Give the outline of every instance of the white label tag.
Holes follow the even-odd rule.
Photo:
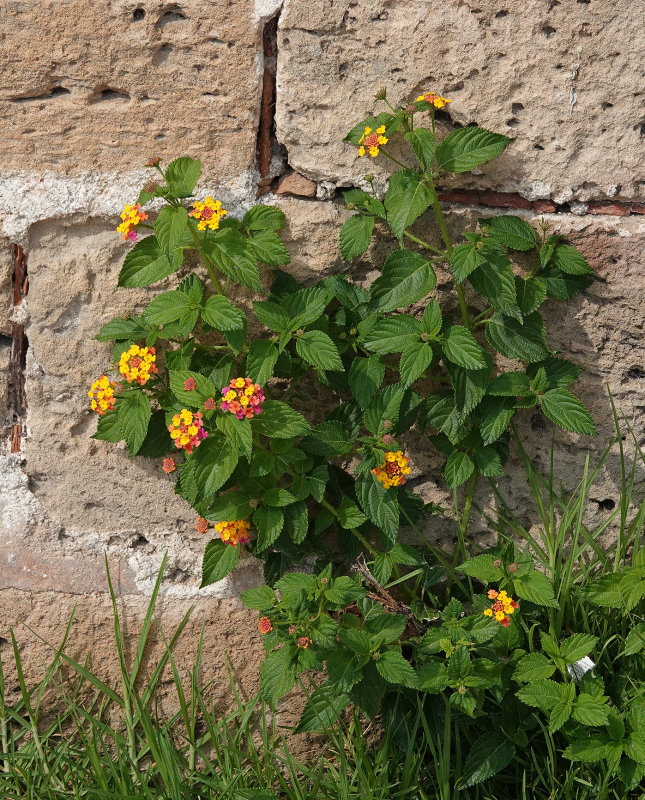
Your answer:
[[[587,656],[567,666],[567,670],[575,682],[579,682],[587,672],[595,668],[595,663]]]

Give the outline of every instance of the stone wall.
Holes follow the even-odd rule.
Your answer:
[[[199,592],[199,571],[204,542],[193,529],[194,515],[155,464],[128,459],[125,449],[89,439],[97,421],[87,407],[87,387],[109,361],[111,347],[91,340],[101,323],[144,302],[159,289],[134,291],[114,288],[125,247],[114,230],[121,209],[145,178],[144,162],[153,154],[167,160],[183,154],[203,159],[201,191],[216,194],[233,214],[253,204],[258,186],[287,213],[286,238],[297,277],[307,279],[345,269],[336,244],[344,213],[338,188],[360,184],[367,165],[341,137],[371,109],[374,92],[386,85],[394,103],[414,99],[422,89],[436,89],[453,100],[440,124],[446,129],[473,122],[518,137],[504,155],[484,168],[446,183],[442,195],[452,226],[474,225],[477,216],[515,209],[533,223],[541,215],[579,247],[597,271],[598,282],[567,306],[551,302],[546,309],[551,344],[586,369],[579,386],[599,425],[598,443],[557,431],[556,462],[565,481],[574,482],[585,458],[581,448],[606,446],[612,434],[606,385],[643,444],[645,433],[644,251],[645,247],[645,114],[642,60],[645,41],[641,20],[630,0],[307,0],[179,0],[178,4],[151,0],[4,2],[0,132],[0,368],[7,377],[0,388],[0,417],[4,426],[1,484],[0,562],[1,648],[9,626],[25,622],[53,643],[59,640],[74,602],[79,603],[72,643],[79,651],[91,648],[109,673],[108,614],[103,558],[106,551],[121,600],[136,618],[147,599],[164,551],[169,551],[161,614],[171,628],[194,602],[193,625],[182,638],[184,662],[189,663],[198,629],[206,621],[214,668],[222,670],[224,651],[240,666],[242,681],[252,686],[260,647],[255,615],[245,612],[236,596],[261,579],[259,567],[249,558],[229,580]],[[590,521],[601,522],[618,495],[615,457],[601,476]],[[545,460],[552,428],[540,414],[527,414],[522,425],[536,460]],[[429,453],[414,486],[427,500],[442,496],[436,462]],[[37,676],[44,648],[22,627],[19,632],[29,677]],[[501,486],[519,513],[526,513],[526,485],[513,468]],[[357,266],[360,275],[373,278],[383,259],[383,246],[373,248]],[[381,186],[389,169],[386,161],[369,162]],[[441,539],[446,530],[431,521],[429,533]]]

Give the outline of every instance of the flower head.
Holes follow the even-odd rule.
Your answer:
[[[440,109],[452,101],[445,98],[433,92],[429,92],[421,95],[416,98],[416,102],[420,102],[424,101],[428,103],[433,106],[437,109]]]
[[[261,617],[258,624],[258,629],[263,635],[273,630],[272,623],[268,617]]]
[[[504,627],[510,626],[510,616],[519,608],[519,604],[509,596],[505,590],[499,591],[492,589],[488,591],[488,599],[496,601],[488,608],[484,609],[483,614],[488,617],[492,617]]]
[[[307,649],[310,644],[312,644],[312,639],[307,636],[303,636],[298,639],[297,644],[298,648],[305,649]]]
[[[221,390],[223,397],[221,404],[221,409],[236,415],[237,419],[251,419],[255,415],[260,414],[262,410],[261,405],[265,398],[262,388],[257,384],[253,383],[250,378],[243,378],[239,377],[230,381],[229,385]]]
[[[177,449],[183,449],[190,454],[195,447],[199,446],[202,440],[208,436],[208,433],[203,426],[202,415],[200,412],[192,412],[184,408],[182,411],[174,415],[168,429]]]
[[[116,400],[114,391],[118,384],[111,381],[103,374],[99,379],[94,382],[87,394],[91,399],[91,409],[97,411],[98,415],[103,415],[114,408]]]
[[[386,452],[384,462],[380,467],[370,470],[387,490],[393,486],[401,486],[405,481],[405,476],[410,474],[409,459],[403,455],[403,451],[398,451]]]
[[[162,467],[163,471],[169,474],[176,470],[176,465],[174,459],[170,458],[166,458],[163,460]]]
[[[155,192],[157,185],[155,181],[151,181],[147,183],[146,183],[144,187],[144,191],[149,194],[151,194]]]
[[[513,562],[508,567],[509,574],[510,573],[514,573],[518,572],[519,568],[518,564]]]
[[[160,162],[160,158],[159,156],[155,156],[147,161],[145,165],[147,167],[155,167]]]
[[[250,526],[248,520],[237,520],[215,523],[215,529],[220,535],[221,540],[229,544],[234,547],[248,543],[250,539],[248,534]]]
[[[184,390],[189,391],[193,391],[196,387],[196,382],[194,378],[191,377],[184,381],[183,386]]]
[[[132,205],[127,204],[121,214],[122,223],[116,228],[117,232],[121,233],[123,241],[130,239],[136,242],[137,235],[133,228],[137,226],[141,222],[148,219],[148,215],[142,211],[141,204],[137,203]]]
[[[203,534],[207,532],[209,528],[209,523],[207,519],[200,517],[198,517],[195,525],[195,529],[198,533]]]
[[[193,208],[188,214],[199,221],[197,227],[201,232],[207,228],[211,230],[216,230],[219,226],[221,218],[227,215],[228,212],[222,208],[221,201],[214,201],[211,196],[207,196],[204,201],[194,201]]]
[[[216,408],[216,403],[214,399],[213,398],[209,398],[205,401],[204,406],[205,410],[212,410]]]
[[[374,131],[367,125],[359,142],[359,156],[363,157],[367,151],[371,157],[376,157],[379,153],[380,146],[387,144],[388,138],[384,136],[386,130],[384,124]]]
[[[150,378],[152,374],[156,374],[158,370],[155,364],[156,358],[156,351],[154,347],[140,347],[135,344],[121,354],[119,361],[119,369],[120,373],[129,383],[136,382],[142,386],[146,384]]]

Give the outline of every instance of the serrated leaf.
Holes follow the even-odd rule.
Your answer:
[[[278,359],[279,354],[275,343],[264,339],[255,339],[250,346],[246,358],[246,374],[253,381],[264,386],[273,375],[274,368]]]
[[[224,229],[217,232],[204,242],[204,251],[211,262],[225,275],[233,280],[246,286],[255,291],[262,291],[256,257],[247,240],[239,232],[229,229]]]
[[[527,251],[537,247],[537,235],[535,229],[524,220],[510,214],[478,220],[484,232],[506,247],[520,251]]]
[[[517,320],[499,313],[495,313],[486,326],[486,338],[493,348],[508,358],[530,362],[541,361],[550,355],[544,336],[544,323],[538,312],[534,312],[525,318],[523,324]]]
[[[503,260],[498,258],[496,264],[489,260],[482,266],[473,271],[467,278],[475,290],[495,309],[522,322],[522,315],[517,304],[515,281],[512,266],[504,254]]]
[[[177,197],[186,197],[192,195],[193,192],[201,173],[201,161],[192,159],[188,157],[181,157],[175,159],[168,164],[165,174],[167,184],[172,193]]]
[[[512,399],[505,397],[485,397],[482,402],[479,408],[480,420],[480,430],[483,442],[486,446],[498,440],[507,429],[515,412]]]
[[[625,640],[624,655],[631,656],[641,652],[645,647],[645,623],[640,623],[629,632]]]
[[[517,371],[511,371],[500,375],[491,382],[488,388],[488,394],[494,396],[523,397],[528,396],[532,393],[530,377],[525,373]]]
[[[282,648],[269,653],[260,667],[260,695],[270,706],[275,707],[278,699],[288,692],[295,684],[296,680],[293,662],[296,648],[285,644]]]
[[[435,143],[435,136],[431,129],[417,128],[405,134],[405,138],[411,145],[423,169],[426,170],[434,163]]]
[[[474,126],[469,126],[455,131],[450,134],[439,143],[436,150],[436,156],[439,167],[448,172],[459,173],[469,171],[500,155],[514,139]]]
[[[393,311],[399,308],[406,308],[425,297],[435,288],[437,279],[431,262],[419,254],[405,249],[399,249],[391,253],[386,260],[381,274],[374,282],[371,287],[372,307],[382,313]]]
[[[123,340],[136,341],[145,338],[150,330],[149,326],[144,324],[142,320],[132,317],[125,320],[118,318],[112,320],[102,327],[95,338],[99,341]]]
[[[344,498],[339,506],[337,510],[339,521],[343,528],[349,529],[353,528],[357,528],[365,522],[367,518],[353,501],[348,498]]]
[[[604,725],[608,722],[609,710],[605,704],[607,698],[599,698],[585,693],[581,693],[576,701],[571,714],[574,720],[588,726],[599,727]]]
[[[482,347],[478,344],[471,332],[462,326],[455,325],[447,330],[442,341],[442,348],[446,357],[455,364],[464,368],[476,370],[487,368],[486,354]]]
[[[432,338],[436,337],[439,333],[441,329],[443,321],[438,302],[433,297],[428,303],[425,308],[421,322],[422,326],[422,331]]]
[[[234,547],[218,539],[210,541],[206,547],[203,559],[202,568],[202,579],[200,589],[224,579],[233,570],[237,563],[239,556],[239,548]]]
[[[560,689],[562,685],[548,679],[539,679],[532,681],[518,691],[516,696],[524,703],[532,707],[537,707],[544,711],[549,712],[561,698]]]
[[[251,508],[248,502],[249,498],[245,492],[233,491],[221,495],[212,500],[204,516],[211,521],[216,522],[248,518],[251,514]]]
[[[475,466],[469,455],[463,452],[455,451],[448,458],[443,469],[443,474],[449,487],[454,489],[462,485],[470,478],[474,471]]]
[[[535,377],[539,369],[544,369],[548,382],[549,388],[566,388],[571,384],[575,382],[582,372],[581,368],[564,359],[550,357],[544,361],[532,364],[527,367],[527,373],[531,379]]]
[[[555,598],[552,586],[546,575],[536,570],[531,570],[528,574],[515,579],[513,583],[515,589],[515,593],[521,598],[542,606],[557,608],[558,604]]]
[[[315,455],[330,456],[346,455],[352,451],[352,441],[347,429],[341,422],[333,420],[328,420],[314,427],[309,435],[302,440],[302,449]]]
[[[258,531],[258,535],[256,545],[257,550],[261,551],[266,549],[275,543],[281,532],[284,524],[284,515],[281,509],[276,507],[264,506],[256,510],[253,515],[253,523]]]
[[[593,649],[598,641],[597,637],[590,634],[574,634],[560,643],[560,656],[565,659],[565,664],[572,664],[589,654]]]
[[[365,427],[373,434],[382,434],[392,426],[383,425],[386,419],[393,425],[398,421],[399,415],[399,410],[404,397],[404,389],[398,384],[391,384],[378,393],[373,399],[369,406],[365,409],[364,420]]]
[[[310,364],[318,369],[334,371],[344,371],[344,367],[341,360],[337,347],[329,336],[323,332],[318,330],[307,331],[296,339],[296,349],[300,357]]]
[[[402,169],[393,175],[390,179],[384,202],[387,214],[387,221],[392,231],[400,242],[403,240],[404,232],[429,206],[432,201],[432,196],[426,184],[421,181],[417,172],[407,169]]]
[[[262,413],[254,418],[253,425],[258,432],[271,438],[284,439],[306,434],[310,431],[310,426],[302,415],[285,403],[266,399],[262,405]]]
[[[219,397],[220,393],[211,381],[200,373],[195,372],[188,370],[171,370],[169,374],[170,384],[170,389],[180,403],[191,408],[197,408],[201,407],[206,399]],[[191,378],[195,383],[195,388],[191,390],[184,389],[184,384]]]
[[[250,462],[252,453],[252,433],[250,420],[246,419],[239,420],[235,415],[229,414],[223,414],[216,417],[217,428],[224,434],[235,448]]]
[[[274,590],[266,585],[245,590],[240,596],[241,601],[249,608],[260,611],[270,608],[276,602],[276,596]]]
[[[573,761],[581,761],[587,763],[594,763],[606,759],[618,759],[622,751],[622,745],[611,742],[604,734],[599,734],[586,737],[585,739],[573,741],[564,751],[562,755],[566,758]]]
[[[395,488],[385,490],[372,474],[359,477],[356,482],[356,495],[362,509],[367,516],[383,533],[391,543],[395,542],[398,534],[399,524],[399,508]]]
[[[523,316],[527,316],[536,311],[546,298],[547,294],[546,285],[544,281],[540,278],[535,278],[523,279],[515,276],[515,285],[517,304]]]
[[[150,400],[142,391],[133,391],[121,394],[117,412],[119,428],[122,437],[126,441],[131,459],[138,452],[144,441],[147,433],[150,420],[152,414]]]
[[[328,730],[338,719],[343,711],[350,703],[349,694],[340,693],[337,686],[330,682],[316,688],[309,697],[302,712],[294,733],[321,731]]]
[[[380,659],[375,661],[376,668],[381,677],[390,683],[401,685],[411,688],[418,688],[418,682],[416,673],[410,664],[397,649],[391,649],[382,653]]]
[[[476,246],[478,242],[468,242],[470,243],[461,244],[453,248],[450,257],[450,266],[456,282],[461,283],[475,270],[486,263],[486,259],[484,253]]]
[[[522,658],[518,663],[513,674],[513,679],[518,682],[525,683],[531,683],[538,680],[549,679],[556,669],[554,664],[541,653],[530,653]]]
[[[211,432],[207,439],[202,440],[201,444],[195,450],[192,457],[194,464],[195,477],[205,496],[212,495],[224,485],[233,472],[237,464],[239,456],[237,448],[224,436],[216,432]]]
[[[589,412],[578,398],[567,390],[562,388],[556,388],[548,391],[541,396],[540,403],[543,412],[552,422],[565,429],[579,434],[596,435],[596,427]]]
[[[414,341],[418,340],[422,330],[420,322],[410,315],[404,314],[395,314],[383,319],[379,319],[361,336],[362,344],[366,349],[381,354],[401,352],[405,349]]]
[[[285,215],[283,211],[275,206],[265,205],[256,205],[247,211],[242,221],[242,225],[249,231],[262,230],[280,231],[284,226],[285,222]]]
[[[207,301],[202,311],[202,318],[210,325],[214,328],[221,331],[228,331],[242,329],[244,328],[246,318],[244,312],[240,309],[228,298],[222,295],[212,295]]]
[[[487,780],[505,768],[511,761],[515,753],[515,746],[501,732],[487,732],[474,742],[470,749],[464,765],[463,772],[458,784],[459,788],[467,788]]]
[[[178,246],[185,231],[188,218],[188,213],[186,209],[181,206],[165,206],[160,212],[154,224],[155,235],[159,244],[160,248],[169,254]]]
[[[538,277],[544,281],[548,296],[561,300],[565,300],[570,299],[583,291],[593,283],[593,278],[589,275],[574,275],[568,274],[555,267],[547,267],[540,271]]]
[[[349,387],[362,408],[370,403],[380,388],[385,375],[385,366],[380,356],[376,354],[365,358],[356,356],[353,360],[348,375]]]
[[[577,249],[568,245],[558,244],[552,256],[552,261],[555,267],[564,273],[572,275],[586,275],[593,272],[587,261]]]
[[[119,422],[118,410],[116,409],[99,417],[96,431],[92,436],[93,439],[115,443],[124,438]]]
[[[309,517],[307,507],[303,501],[300,500],[287,506],[284,509],[285,524],[292,540],[296,544],[300,544],[306,537],[308,533]]]
[[[455,395],[455,407],[462,416],[469,414],[480,402],[486,393],[490,376],[492,372],[492,360],[489,354],[483,350],[483,354],[486,365],[484,369],[464,369],[448,362],[445,366],[453,386]]]
[[[250,233],[248,241],[254,254],[258,261],[272,267],[278,267],[290,263],[291,257],[283,242],[277,234],[271,230],[258,230]]]
[[[431,346],[427,343],[420,341],[415,341],[401,354],[399,370],[401,381],[401,385],[406,388],[412,385],[425,371],[432,361],[434,354]]]
[[[275,487],[273,488],[269,488],[264,494],[262,499],[267,506],[276,507],[283,507],[295,502],[297,498],[292,493],[285,489]]]
[[[169,255],[159,245],[155,236],[149,236],[135,244],[125,257],[119,276],[118,285],[123,287],[134,288],[147,286],[166,278],[181,266],[183,259],[183,251],[178,248]]]
[[[468,560],[458,567],[459,571],[463,572],[467,575],[471,576],[484,583],[499,581],[503,576],[501,568],[494,566],[494,557],[490,554],[481,554]]]
[[[340,250],[344,261],[348,262],[356,258],[367,250],[371,239],[374,227],[374,217],[360,214],[355,214],[347,219],[343,225],[340,232]]]

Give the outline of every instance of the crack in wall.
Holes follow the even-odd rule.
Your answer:
[[[630,201],[615,201],[611,199],[592,201],[585,203],[567,203],[559,204],[549,199],[528,200],[518,193],[499,192],[490,190],[464,189],[442,190],[438,188],[438,196],[440,201],[460,205],[473,205],[514,209],[522,209],[542,213],[555,213],[572,214],[577,216],[592,215],[626,216],[635,215],[645,215],[645,203]]]
[[[21,451],[21,443],[26,431],[24,422],[27,410],[27,404],[25,392],[25,372],[28,343],[24,322],[19,322],[14,319],[12,323],[11,338],[11,350],[9,370],[7,417],[9,432],[10,452],[16,453]],[[13,306],[14,312],[20,307],[28,292],[29,287],[26,255],[24,249],[19,245],[15,245],[14,252],[14,266],[12,276],[13,298]]]
[[[274,181],[283,172],[287,162],[286,151],[278,142],[275,131],[276,91],[278,48],[277,40],[278,26],[281,8],[265,22],[262,34],[263,62],[262,89],[256,148],[256,158],[259,181],[256,194],[256,199],[271,192]],[[280,167],[277,172],[271,167],[276,158]]]

